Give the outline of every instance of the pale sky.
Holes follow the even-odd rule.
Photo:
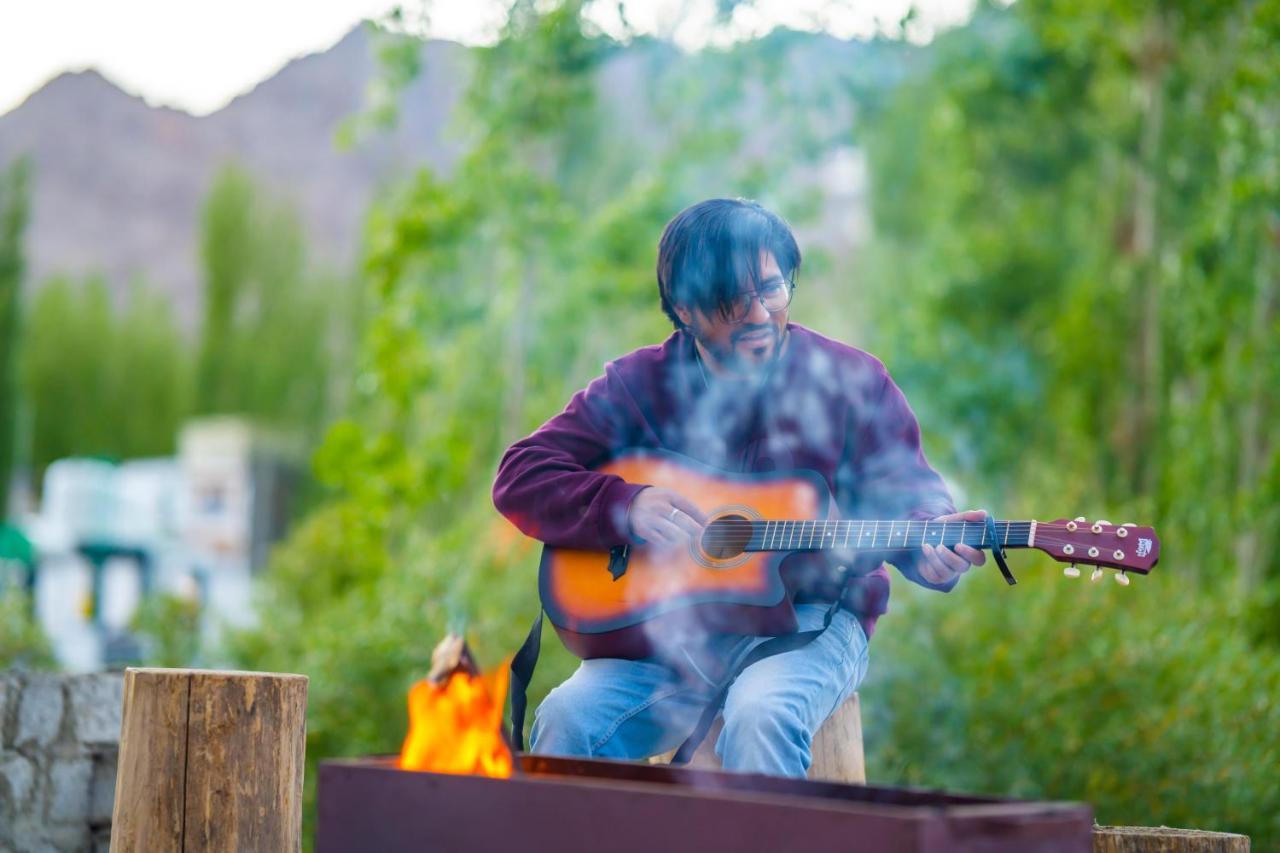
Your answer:
[[[395,6],[403,6],[424,34],[474,44],[492,41],[507,4],[499,0],[349,0],[0,0],[0,114],[7,112],[62,71],[95,68],[119,86],[155,105],[173,106],[197,114],[211,113],[277,71],[293,57],[328,49],[362,19],[382,17]],[[728,31],[714,32],[711,25],[716,0],[625,0],[625,11],[632,30],[664,36],[691,50],[707,42],[760,35],[779,25],[829,32],[843,38],[870,36],[881,28],[893,30],[912,2],[908,0],[759,0],[738,11]],[[974,0],[916,0],[919,16],[911,36],[922,40],[932,31],[964,20]],[[614,0],[597,0],[592,17],[606,33],[621,34]]]

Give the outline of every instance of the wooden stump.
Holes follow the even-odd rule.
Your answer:
[[[856,691],[833,712],[816,733],[812,746],[812,762],[808,775],[808,779],[854,784],[866,784],[866,774],[859,700]]]
[[[812,747],[812,762],[807,775],[809,779],[850,784],[866,784],[866,774],[858,694],[854,692],[840,705],[823,724],[815,735]],[[721,769],[721,763],[715,752],[714,747],[723,726],[723,719],[717,718],[705,738],[691,758],[688,766],[696,768]],[[675,750],[650,760],[656,763],[669,763]]]
[[[300,849],[307,678],[300,675],[198,670],[129,668],[125,673],[123,715],[111,840],[112,853],[131,851],[296,851]]]
[[[1250,840],[1248,836],[1226,833],[1160,827],[1095,826],[1093,834],[1093,853],[1250,853]]]

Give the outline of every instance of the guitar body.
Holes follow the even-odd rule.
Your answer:
[[[778,634],[796,630],[795,616],[779,568],[786,552],[746,552],[721,560],[695,542],[686,553],[654,552],[641,545],[632,547],[620,577],[610,571],[610,554],[545,546],[540,566],[539,586],[543,607],[566,647],[580,658],[615,657],[634,659],[649,656],[665,641],[679,642],[709,633]],[[660,451],[630,451],[595,468],[630,482],[664,487],[680,492],[704,510],[710,523],[723,518],[758,520],[768,518],[825,519],[833,502],[824,480],[812,471],[742,475],[721,471],[672,453]]]

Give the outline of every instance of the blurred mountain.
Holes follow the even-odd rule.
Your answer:
[[[330,262],[350,263],[368,201],[378,184],[425,162],[447,170],[460,151],[443,130],[466,84],[469,62],[465,46],[434,40],[423,45],[423,72],[407,92],[398,128],[343,152],[335,143],[335,131],[344,120],[363,109],[365,89],[376,70],[369,32],[359,26],[328,51],[299,58],[219,111],[201,118],[171,108],[153,108],[91,70],[60,75],[0,119],[0,165],[28,153],[35,167],[31,219],[27,235],[30,283],[38,283],[51,274],[102,272],[119,292],[136,276],[172,298],[180,318],[191,324],[199,312],[199,220],[201,204],[220,165],[233,161],[248,169],[274,196],[286,198],[300,211],[313,253]]]
[[[54,273],[103,273],[118,295],[137,277],[171,298],[185,325],[194,325],[200,306],[199,223],[201,204],[220,165],[234,161],[255,175],[271,195],[289,200],[300,212],[314,258],[346,269],[357,253],[363,215],[377,188],[425,163],[447,172],[462,152],[462,141],[446,127],[470,77],[470,49],[452,42],[425,41],[421,74],[404,94],[397,127],[340,151],[334,136],[343,122],[367,107],[366,92],[377,71],[372,34],[361,25],[327,51],[299,58],[219,111],[204,117],[147,105],[93,71],[64,73],[0,119],[0,165],[29,153],[35,169],[31,223],[28,231],[29,281],[34,286]],[[615,51],[600,73],[600,91],[614,137],[642,147],[660,143],[668,128],[653,113],[679,112],[679,106],[656,104],[646,88],[655,68],[697,61],[669,46],[650,42]],[[792,88],[838,92],[850,70],[892,68],[893,62],[865,61],[875,46],[789,32],[759,50],[786,54],[778,69]],[[821,135],[845,147],[832,168],[848,173],[849,98],[837,96],[834,103],[809,112],[809,126],[830,128]],[[775,134],[790,132],[770,119],[769,98],[760,95],[730,120],[745,131],[749,144],[768,145]]]

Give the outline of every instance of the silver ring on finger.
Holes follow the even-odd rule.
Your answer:
[[[678,508],[674,508],[668,517],[668,521],[673,521],[678,513],[680,512]]]

